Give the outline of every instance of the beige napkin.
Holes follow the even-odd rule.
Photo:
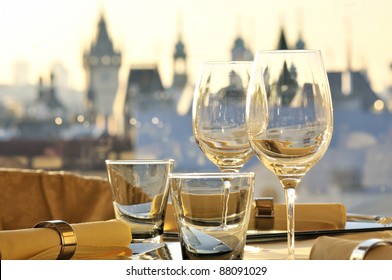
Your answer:
[[[311,249],[309,259],[314,260],[349,260],[352,253],[355,247],[359,245],[363,241],[372,238],[379,238],[379,239],[392,241],[392,231],[383,231],[379,232],[370,232],[345,235],[338,237],[333,237],[323,236],[316,239]],[[392,260],[392,246],[376,246],[367,253],[364,259],[367,260]]]
[[[343,204],[335,203],[321,203],[317,204],[305,203],[299,203],[295,205],[295,226],[296,230],[316,230],[339,229],[345,228],[346,220],[346,209]],[[286,209],[285,204],[274,204],[274,219],[273,230],[287,230]],[[252,215],[249,223],[251,229],[255,229],[255,220],[254,222],[255,215]]]
[[[128,225],[118,220],[113,219],[108,221],[72,224],[71,225],[76,235],[77,245],[75,253],[72,259],[110,259],[118,257],[127,257],[132,255],[132,250],[128,247],[131,241],[131,232]],[[26,229],[0,231],[0,251],[1,259],[22,260],[31,259],[52,260],[57,259],[60,249],[61,242],[58,233],[54,230],[50,228],[32,228]]]
[[[335,203],[326,203],[322,204],[296,204],[295,213],[295,222],[296,230],[307,230],[340,229],[345,228],[346,218],[346,210],[344,205]],[[286,230],[286,208],[284,204],[274,204],[274,209],[273,230]],[[174,210],[172,205],[169,202],[166,209],[166,215],[165,219],[164,230],[168,232],[173,232],[177,231]],[[216,211],[215,206],[208,203],[208,199],[203,201],[201,198],[200,202],[203,202],[198,207],[194,207],[194,211],[198,211],[200,215],[209,211]],[[250,230],[256,229],[254,204],[252,207],[249,225]]]

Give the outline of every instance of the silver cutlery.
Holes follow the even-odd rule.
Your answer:
[[[347,213],[346,216],[347,221],[358,222],[375,222],[382,225],[388,225],[392,223],[392,216],[374,215],[367,215],[359,214]]]

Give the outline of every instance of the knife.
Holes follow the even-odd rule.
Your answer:
[[[312,239],[316,238],[320,236],[331,236],[343,234],[353,233],[368,232],[372,232],[388,230],[392,230],[392,227],[388,226],[381,226],[381,225],[374,227],[356,227],[350,228],[351,223],[344,229],[322,230],[301,231],[295,232],[295,236],[296,240],[301,240]],[[269,242],[273,242],[287,240],[287,234],[286,230],[281,232],[259,232],[251,233],[247,234],[247,243]]]

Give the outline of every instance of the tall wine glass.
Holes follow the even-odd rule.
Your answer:
[[[294,219],[295,192],[301,180],[308,170],[314,166],[326,151],[332,138],[333,126],[333,114],[330,90],[320,51],[313,50],[292,51],[260,51],[256,54],[248,92],[246,111],[247,128],[250,143],[259,160],[269,169],[276,174],[284,189],[285,193],[287,213],[288,247],[288,259],[294,259],[295,255],[294,234],[295,230]]]
[[[246,99],[247,90],[253,63],[248,61],[219,61],[217,62],[206,62],[201,65],[197,82],[195,88],[193,103],[192,119],[193,125],[193,133],[196,141],[200,148],[209,160],[215,164],[222,172],[238,172],[243,166],[253,155],[253,151],[249,143],[246,131],[245,115]]]

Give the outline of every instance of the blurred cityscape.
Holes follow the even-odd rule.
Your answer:
[[[81,57],[86,75],[87,87],[83,93],[70,89],[64,84],[65,74],[60,64],[53,68],[49,77],[38,77],[35,85],[25,83],[23,64],[16,68],[17,82],[12,85],[0,85],[0,167],[37,168],[52,170],[68,170],[105,176],[104,159],[171,158],[176,160],[175,171],[218,171],[200,150],[193,139],[191,108],[194,86],[194,81],[189,79],[187,65],[187,48],[182,39],[183,34],[178,31],[178,41],[173,47],[173,81],[170,87],[163,87],[158,65],[131,65],[125,87],[121,87],[119,81],[119,70],[122,64],[122,51],[116,48],[107,26],[108,19],[102,14],[97,23],[96,30],[92,30],[96,35],[89,48],[84,51]],[[392,192],[392,87],[382,92],[374,92],[368,79],[366,69],[354,70],[350,64],[350,53],[347,53],[347,68],[338,72],[328,72],[334,110],[334,133],[332,142],[326,154],[304,179],[301,188],[303,200],[309,195],[336,195],[341,198],[342,193],[376,193],[382,195]],[[277,180],[254,156],[244,167],[244,171],[255,171],[257,175],[257,195],[270,195],[282,198],[283,190],[276,188]],[[234,40],[231,50],[231,60],[253,60],[253,52],[240,35]],[[282,27],[276,49],[306,49],[306,43],[302,39],[300,31],[296,42],[288,42]]]

